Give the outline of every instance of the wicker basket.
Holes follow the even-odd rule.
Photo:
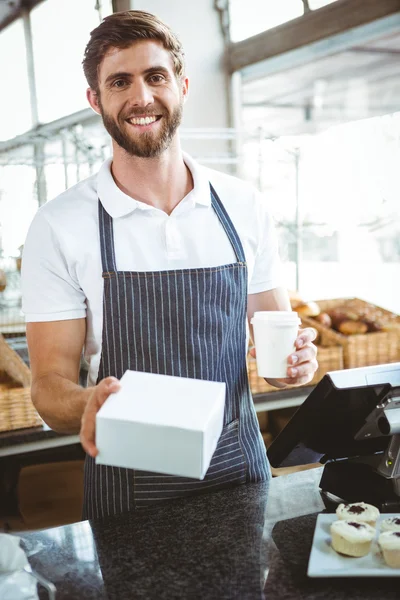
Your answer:
[[[0,432],[9,431],[38,426],[42,426],[43,422],[34,407],[31,399],[30,388],[31,374],[29,368],[20,357],[7,343],[3,336],[0,333]]]
[[[42,426],[43,422],[32,404],[30,393],[30,388],[17,387],[11,383],[4,382],[0,384],[0,432],[8,431],[38,426]]]
[[[328,371],[339,370],[343,368],[343,351],[341,346],[332,345],[330,346],[318,346],[318,351],[317,358],[319,366],[311,382],[304,385],[314,385],[318,383]],[[270,392],[279,391],[279,389],[269,384],[263,378],[259,377],[257,371],[256,360],[248,355],[247,362],[248,373],[250,388],[253,395]],[[296,387],[300,386],[292,386]]]
[[[311,326],[318,330],[322,344],[339,344],[343,349],[344,368],[351,368],[396,362],[400,360],[400,317],[382,308],[357,298],[340,298],[342,299],[321,300],[317,302],[322,312],[344,306],[351,312],[363,312],[367,310],[371,316],[388,325],[388,330],[347,336],[324,326],[313,318],[303,318],[304,324]]]

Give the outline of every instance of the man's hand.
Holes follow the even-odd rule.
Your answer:
[[[114,377],[107,377],[101,381],[94,387],[90,389],[90,395],[83,414],[81,423],[80,438],[81,443],[85,451],[93,458],[97,456],[98,450],[95,443],[96,414],[107,399],[111,394],[117,392],[120,388],[120,382]]]
[[[274,386],[276,381],[280,388],[279,384],[290,385],[302,385],[311,381],[318,367],[317,356],[317,348],[312,342],[316,339],[317,333],[315,329],[311,328],[300,330],[295,342],[295,351],[288,358],[287,378],[269,380]],[[256,348],[250,349],[250,354],[254,359],[256,356]]]

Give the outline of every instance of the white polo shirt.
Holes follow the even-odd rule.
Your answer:
[[[87,329],[84,355],[89,364],[89,384],[95,384],[99,366],[102,340],[103,298],[103,285],[98,216],[98,198],[113,219],[117,269],[121,271],[154,271],[218,266],[236,261],[233,249],[211,205],[209,182],[214,186],[241,239],[248,267],[248,293],[252,294],[276,288],[280,285],[280,266],[276,233],[265,200],[253,186],[234,177],[201,166],[184,153],[184,161],[192,173],[194,188],[176,207],[170,215],[134,199],[122,192],[114,182],[110,169],[112,159],[106,160],[98,173],[72,187],[39,209],[30,227],[24,247],[22,266],[22,306],[27,322],[37,322],[87,318]]]

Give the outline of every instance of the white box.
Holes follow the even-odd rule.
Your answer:
[[[204,478],[221,434],[223,423],[226,387],[225,383],[131,371],[127,370],[121,379],[121,389],[109,397],[96,416],[96,443],[99,453],[96,458],[96,463],[101,464],[149,471],[199,479]]]

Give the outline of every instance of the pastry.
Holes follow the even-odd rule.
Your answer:
[[[332,322],[331,318],[328,313],[324,312],[321,312],[320,314],[313,318],[326,327],[329,328],[332,326]]]
[[[321,311],[320,308],[316,302],[308,302],[296,306],[295,310],[298,314],[301,318],[301,316],[310,317],[314,317],[320,314]]]
[[[382,532],[391,531],[400,531],[400,516],[398,517],[393,517],[385,519],[381,521],[381,530]]]
[[[346,320],[341,322],[338,326],[338,331],[345,335],[352,335],[363,334],[367,333],[368,329],[368,325],[364,322],[360,321]]]
[[[304,301],[298,291],[290,290],[288,290],[289,297],[291,305],[293,310],[295,310],[297,306],[304,304]]]
[[[371,543],[375,536],[375,529],[368,524],[350,520],[339,520],[332,523],[330,530],[331,532],[331,543],[334,550],[339,553],[347,556],[360,557],[367,555],[371,548]]]
[[[400,568],[400,531],[386,531],[381,533],[379,537],[379,544],[385,561],[388,566],[394,568]]]
[[[339,505],[336,510],[336,514],[339,520],[349,520],[366,523],[374,527],[380,514],[379,510],[373,505],[362,502],[356,502],[358,503],[340,504]]]

